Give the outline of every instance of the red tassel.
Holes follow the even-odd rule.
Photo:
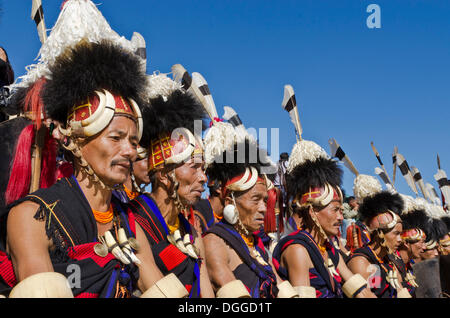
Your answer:
[[[42,121],[41,117],[44,107],[42,99],[40,95],[43,87],[46,82],[46,78],[40,78],[34,83],[30,89],[25,97],[24,104],[24,110],[33,114],[32,118],[34,122],[35,120],[37,131],[41,126]]]
[[[279,232],[282,233],[283,233],[284,229],[284,217],[285,213],[284,206],[284,198],[282,193],[280,189],[277,189],[278,198],[278,202],[280,213],[279,211],[278,218],[278,222]]]
[[[5,195],[6,204],[9,204],[23,197],[28,194],[30,185],[31,175],[31,158],[32,154],[31,151],[35,136],[35,132],[34,125],[32,124],[24,128],[19,136],[17,143],[9,180]]]
[[[264,232],[268,233],[272,233],[277,231],[276,227],[275,210],[276,205],[277,201],[277,193],[275,188],[271,188],[273,189],[268,190],[267,210],[265,214],[264,221]]]
[[[57,169],[56,176],[56,180],[63,179],[61,178],[66,178],[70,177],[73,173],[73,167],[71,163],[69,162],[63,162]]]
[[[49,133],[46,128],[45,137],[45,141],[42,153],[41,169],[40,180],[40,188],[47,188],[53,185],[56,181],[56,158],[57,144],[55,140]]]

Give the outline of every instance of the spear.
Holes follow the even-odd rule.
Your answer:
[[[35,22],[40,40],[42,44],[46,41],[47,37],[45,24],[43,10],[41,0],[32,0],[32,4],[31,17]]]
[[[355,167],[352,162],[347,155],[333,137],[328,142],[330,146],[331,151],[331,155],[332,157],[336,157],[341,161],[342,161],[347,168],[356,176],[360,175],[358,171]]]
[[[413,177],[414,181],[418,184],[424,198],[429,200],[432,201],[432,197],[431,199],[426,188],[423,180],[419,170],[418,169],[418,168],[412,166],[411,169],[412,169]]]
[[[397,156],[396,158],[398,151],[398,150],[397,146],[394,146],[394,149],[392,157],[393,161],[393,184],[392,182],[393,186],[395,184],[396,174],[397,160]]]
[[[296,130],[297,136],[297,140],[302,140],[302,127],[299,118],[298,109],[296,100],[294,90],[292,86],[288,84],[284,86],[284,97],[282,103],[282,108],[288,112],[292,122],[293,123]]]
[[[391,181],[383,163],[381,160],[378,150],[375,147],[373,142],[371,142],[371,146],[374,153],[382,169],[383,169],[384,173],[387,178],[389,185],[390,183],[393,188],[393,185]]]
[[[399,153],[396,154],[397,162],[399,168],[407,183],[416,195],[418,195],[418,192],[411,172],[408,164],[404,157]]]

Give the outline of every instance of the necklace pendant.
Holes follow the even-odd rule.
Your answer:
[[[108,248],[105,244],[101,243],[98,243],[94,245],[94,250],[95,254],[103,258],[104,257],[106,257],[108,253]]]

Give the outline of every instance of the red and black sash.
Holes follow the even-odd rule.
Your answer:
[[[356,250],[351,256],[350,260],[354,257],[360,256],[364,257],[372,264],[376,265],[376,271],[369,276],[368,280],[369,286],[372,292],[379,298],[397,298],[397,292],[395,288],[391,286],[388,282],[387,277],[389,270],[393,268],[394,265],[390,265],[386,259],[386,263],[381,264],[369,246],[365,246]]]
[[[249,249],[239,233],[235,230],[233,226],[227,223],[224,220],[215,224],[209,229],[207,233],[212,233],[220,237],[228,243],[236,252],[243,262],[243,263],[236,268],[233,273],[237,279],[242,281],[249,291],[252,298],[275,298],[278,293],[278,289],[276,286],[276,277],[272,269],[271,265],[264,266],[251,257]],[[253,235],[256,249],[267,263],[269,263],[268,257],[260,237]]]
[[[199,260],[194,259],[180,251],[177,247],[169,243],[167,239],[168,231],[167,225],[156,204],[148,195],[142,194],[129,203],[130,210],[135,215],[136,221],[143,229],[149,241],[156,264],[164,275],[174,273],[185,286],[189,293],[191,298],[195,298],[200,297],[200,269]],[[180,223],[184,229],[185,233],[192,233],[189,222],[184,217],[181,213],[179,215]],[[191,234],[191,243],[193,239]]]
[[[124,265],[110,253],[103,257],[98,256],[94,251],[94,247],[98,242],[98,235],[96,222],[89,204],[80,188],[74,176],[70,178],[64,178],[60,180],[50,188],[39,190],[13,203],[9,209],[25,201],[31,201],[36,203],[40,206],[34,218],[45,222],[47,236],[54,242],[55,249],[49,252],[54,271],[65,275],[68,279],[75,297],[92,297],[108,298],[128,296],[135,290],[139,274],[138,268],[134,264]],[[124,208],[117,200],[113,200],[114,212],[118,218],[128,237],[135,237],[135,229],[134,216],[130,213],[126,213]],[[16,282],[11,273],[12,267],[6,253],[0,253],[0,276],[3,280],[3,287],[10,290]]]
[[[272,257],[274,266],[281,279],[285,280],[289,280],[289,275],[287,269],[281,265],[281,256],[287,247],[293,244],[299,244],[306,248],[314,267],[313,272],[310,271],[310,285],[316,289],[316,293],[318,297],[329,298],[342,298],[343,294],[340,283],[341,281],[340,277],[331,276],[331,274],[325,265],[324,260],[316,243],[309,233],[301,229],[282,238],[275,247]],[[332,244],[327,243],[326,248],[327,248],[328,256],[332,261],[336,269],[339,263],[339,253]],[[314,277],[311,277],[311,273],[313,273]],[[331,279],[334,280],[332,285]]]

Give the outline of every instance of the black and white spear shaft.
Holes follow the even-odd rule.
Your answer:
[[[42,44],[46,41],[47,37],[45,24],[43,10],[41,0],[32,0],[32,4],[31,17],[35,22],[37,30],[40,40]]]
[[[410,169],[408,164],[404,157],[404,156],[397,152],[396,156],[397,166],[398,164],[399,168],[407,183],[416,195],[417,196],[418,196],[418,192]]]
[[[395,184],[396,176],[397,159],[397,156],[398,150],[397,146],[394,146],[394,150],[392,155],[393,163],[393,180],[392,184],[394,185]]]
[[[433,200],[430,196],[427,189],[426,190],[425,184],[418,168],[411,166],[411,169],[413,176],[414,181],[418,184],[419,188],[421,191],[424,198],[429,200],[429,201],[433,202]]]
[[[337,158],[344,163],[345,166],[356,176],[360,175],[359,174],[358,170],[357,170],[352,162],[342,148],[333,137],[328,141],[329,143],[331,152],[331,156]]]
[[[391,184],[392,187],[394,187],[392,182],[391,181],[383,163],[380,157],[380,155],[373,142],[371,142],[371,146],[374,153],[381,167],[382,168],[387,179],[389,184]]]
[[[288,112],[292,122],[294,125],[297,135],[297,140],[300,141],[302,140],[302,127],[299,119],[299,115],[298,110],[295,94],[293,87],[288,84],[284,86],[284,97],[282,103],[282,108]]]

